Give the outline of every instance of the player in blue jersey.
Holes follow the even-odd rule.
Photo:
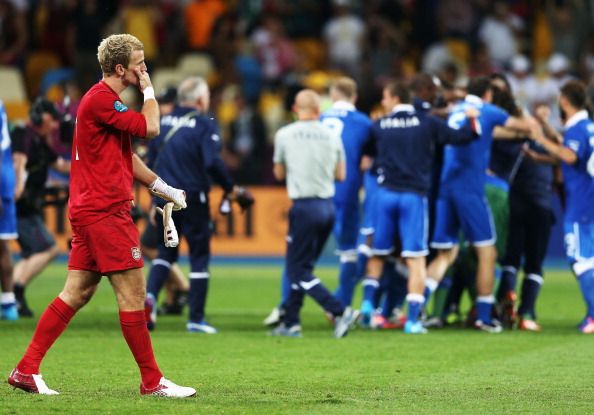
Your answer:
[[[580,330],[587,334],[594,333],[594,211],[592,207],[594,203],[594,123],[590,120],[587,110],[587,88],[582,82],[573,80],[568,82],[560,89],[559,105],[565,120],[562,143],[548,139],[537,129],[533,137],[547,152],[561,163],[563,173],[566,202],[564,216],[564,239],[567,258],[578,281],[587,309],[586,317],[580,325]]]
[[[11,150],[11,140],[9,135],[7,118],[5,109],[3,104],[0,100],[0,150],[1,154],[0,163],[0,194],[1,198],[0,207],[0,280],[2,291],[0,298],[1,312],[1,318],[5,320],[18,320],[18,315],[15,297],[13,290],[12,273],[12,261],[9,246],[9,241],[18,238],[15,198],[15,185],[16,183]]]
[[[347,77],[340,77],[330,87],[330,97],[333,102],[332,107],[323,113],[321,117],[322,123],[338,134],[342,140],[346,156],[346,181],[335,183],[335,194],[334,199],[336,214],[333,231],[340,260],[339,283],[335,295],[346,307],[351,304],[354,288],[358,280],[357,263],[357,238],[359,230],[359,192],[362,184],[363,176],[360,166],[362,155],[363,147],[368,138],[371,126],[371,121],[368,116],[356,110],[357,88],[355,81]]]
[[[378,280],[382,272],[385,256],[393,252],[395,236],[399,236],[401,247],[401,255],[409,269],[408,296],[408,311],[405,333],[420,334],[427,331],[417,319],[425,300],[423,295],[425,276],[425,258],[428,253],[428,227],[427,194],[430,187],[431,171],[436,143],[460,144],[469,142],[476,137],[469,122],[458,130],[450,129],[445,122],[422,112],[415,111],[408,88],[403,83],[392,83],[384,89],[384,100],[392,102],[392,112],[373,123],[371,139],[375,141],[379,188],[378,192],[376,213],[377,219],[373,241],[373,256],[368,262],[367,275],[364,281],[364,297],[361,309],[362,314],[370,314],[373,310],[373,299],[379,284]],[[478,116],[477,110],[469,110],[468,115]]]
[[[436,223],[431,247],[438,249],[438,254],[428,267],[425,293],[427,298],[434,291],[449,267],[457,257],[460,227],[463,231],[466,239],[474,246],[477,256],[477,328],[489,332],[501,332],[501,325],[491,317],[494,300],[493,292],[495,263],[497,254],[495,248],[496,236],[491,212],[485,196],[485,174],[489,161],[493,129],[498,125],[520,130],[529,130],[531,123],[514,117],[510,117],[508,113],[490,103],[492,98],[491,81],[486,77],[478,77],[470,81],[467,90],[468,94],[464,100],[456,104],[448,120],[448,124],[454,128],[458,128],[466,122],[466,111],[470,108],[474,108],[481,112],[478,119],[480,138],[465,146],[445,146],[444,159],[436,208]]]

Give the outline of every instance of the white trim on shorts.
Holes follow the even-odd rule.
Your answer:
[[[366,236],[373,235],[375,232],[375,228],[373,227],[364,227],[360,228],[360,234]]]
[[[382,256],[391,254],[396,249],[393,247],[386,249],[376,249],[372,248],[371,251],[372,255],[375,256]]]
[[[488,240],[474,242],[470,242],[470,245],[477,247],[483,247],[490,246],[494,246],[496,242],[496,238],[492,238]]]
[[[452,242],[431,242],[430,245],[431,248],[440,249],[451,249],[459,245],[458,243]]]
[[[19,236],[18,233],[0,233],[0,240],[13,240],[18,239]]]
[[[402,251],[400,255],[401,257],[406,258],[414,258],[427,256],[429,254],[429,250],[423,250],[421,251]]]

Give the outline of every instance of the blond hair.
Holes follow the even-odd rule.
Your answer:
[[[340,77],[331,84],[330,89],[336,93],[340,95],[340,97],[349,100],[355,97],[357,93],[357,87],[356,83],[352,78],[346,77]]]
[[[98,48],[97,56],[103,74],[108,75],[114,74],[116,65],[120,64],[127,68],[129,64],[132,52],[136,50],[144,50],[144,46],[140,40],[134,36],[129,34],[116,34],[103,39]]]

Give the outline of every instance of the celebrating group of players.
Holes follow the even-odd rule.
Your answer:
[[[514,317],[513,304],[518,266],[524,261],[520,329],[537,330],[535,303],[542,280],[542,263],[552,220],[550,204],[553,165],[561,165],[565,194],[564,224],[566,251],[588,309],[579,330],[594,334],[594,220],[591,206],[594,201],[594,127],[588,115],[586,87],[578,81],[569,81],[561,87],[559,105],[565,126],[562,136],[549,125],[546,107],[531,116],[516,108],[504,77],[474,78],[449,107],[433,109],[438,87],[430,76],[418,75],[410,86],[397,82],[384,87],[382,105],[388,114],[374,122],[355,109],[356,85],[350,78],[339,78],[331,87],[332,108],[320,115],[320,97],[312,90],[299,91],[294,102],[298,121],[279,130],[275,138],[274,177],[286,180],[291,206],[282,306],[285,312],[273,335],[300,337],[299,313],[305,293],[313,297],[335,322],[335,337],[344,337],[360,315],[350,307],[356,284],[362,280],[363,298],[360,310],[362,324],[386,328],[392,311],[406,299],[409,306],[403,331],[414,335],[428,332],[422,318],[428,298],[445,282],[444,276],[457,257],[461,230],[477,257],[469,272],[456,263],[454,278],[470,272],[475,300],[474,328],[497,334],[503,328],[494,316],[494,289],[497,252],[494,213],[509,207],[510,236],[507,250],[499,253],[503,270],[497,295],[503,316]],[[202,320],[208,277],[208,176],[212,176],[227,191],[227,198],[247,207],[254,201],[227,179],[218,154],[220,138],[205,115],[210,97],[204,81],[193,77],[180,85],[180,104],[169,120],[161,119],[145,61],[143,44],[132,35],[112,35],[100,43],[97,56],[104,77],[82,97],[73,142],[69,208],[73,237],[65,286],[42,314],[27,349],[7,380],[13,386],[32,393],[56,395],[39,374],[44,356],[67,327],[74,315],[91,300],[104,274],[109,279],[117,299],[121,329],[141,374],[140,394],[168,397],[190,397],[196,394],[195,388],[179,386],[164,377],[155,359],[148,330],[156,297],[178,253],[161,249],[150,276],[147,298],[139,236],[130,214],[132,181],[137,180],[164,201],[165,222],[159,229],[172,231],[168,218],[172,208],[182,234],[191,234],[190,332],[217,332]],[[333,296],[312,271],[333,226],[341,258],[339,289]],[[131,135],[147,138],[160,137],[155,143],[159,152],[152,171],[132,152]],[[121,103],[120,95],[128,86],[136,86],[145,97],[140,113]],[[365,216],[359,233],[359,190],[365,185]],[[202,169],[199,173],[177,175],[164,167],[169,157],[180,172]],[[430,238],[436,253],[427,267]],[[174,154],[188,159],[188,169],[183,169]],[[167,248],[173,248],[173,233],[166,233]],[[493,143],[494,138],[510,141],[501,147]],[[502,191],[510,200],[500,204]],[[487,202],[487,188],[495,190]],[[198,128],[195,135],[183,129]],[[375,315],[381,302],[382,314]],[[2,139],[2,151],[9,145]]]
[[[335,209],[334,233],[340,257],[339,286],[334,295],[346,306],[350,306],[356,284],[361,282],[363,293],[360,322],[363,326],[378,328],[403,327],[406,334],[425,334],[429,326],[442,325],[450,311],[456,309],[465,286],[470,289],[474,304],[469,324],[477,329],[492,333],[501,333],[503,326],[539,332],[535,306],[543,278],[542,267],[554,217],[552,209],[552,190],[555,169],[561,166],[565,196],[564,229],[567,256],[580,286],[588,311],[579,328],[584,333],[594,333],[594,303],[593,218],[588,207],[594,195],[592,152],[594,129],[587,112],[588,100],[585,86],[578,81],[569,81],[560,88],[559,107],[565,126],[560,134],[549,123],[551,109],[543,106],[534,109],[534,116],[516,104],[505,76],[499,74],[471,79],[465,90],[452,94],[451,101],[434,109],[440,93],[439,80],[421,73],[409,85],[398,82],[387,85],[383,91],[382,106],[386,114],[374,122],[355,108],[357,95],[355,81],[340,77],[330,87],[331,108],[320,115],[321,123],[341,137],[345,152],[346,180],[336,182],[334,199]],[[300,335],[299,321],[288,322],[281,316],[297,279],[284,270],[282,303],[264,323],[282,322],[272,334]],[[522,263],[524,272],[519,310],[516,307],[516,276]],[[435,318],[428,319],[428,301],[437,290]],[[365,189],[364,219],[359,218],[359,195],[362,185]],[[405,318],[399,312],[405,300],[409,306]],[[496,269],[501,272],[497,291]]]

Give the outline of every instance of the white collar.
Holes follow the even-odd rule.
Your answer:
[[[565,124],[565,129],[567,129],[573,126],[578,123],[578,122],[589,118],[588,113],[586,110],[580,110],[568,119]]]
[[[354,111],[356,110],[355,106],[351,103],[346,101],[338,100],[340,101],[335,101],[332,106],[333,109],[344,110],[350,111]]]
[[[393,113],[398,112],[415,112],[414,106],[410,104],[399,104],[395,106],[394,106],[392,110]]]
[[[468,94],[465,98],[465,101],[472,104],[479,105],[483,104],[483,100],[479,97],[475,95]]]

